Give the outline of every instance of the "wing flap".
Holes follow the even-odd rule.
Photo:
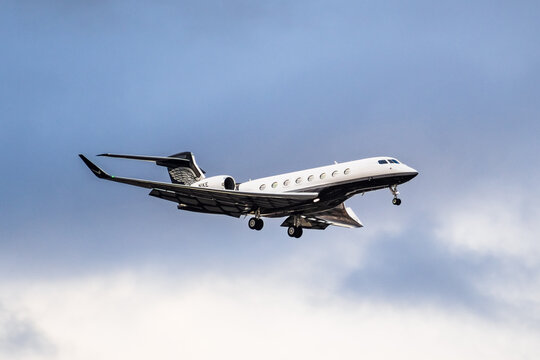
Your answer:
[[[299,225],[305,228],[316,229],[324,229],[330,225],[331,225],[349,228],[354,228],[363,227],[363,225],[351,208],[345,207],[344,203],[341,204],[331,209],[314,213],[307,213],[299,215],[298,224]],[[286,227],[294,225],[294,216],[290,216],[280,225]]]
[[[323,220],[333,225],[342,227],[353,228],[363,227],[363,225],[354,212],[351,208],[347,207],[343,203],[338,206],[334,208],[327,211],[316,214],[312,214],[317,218]]]
[[[327,228],[331,224],[324,220],[306,216],[301,214],[297,220],[297,224],[295,224],[294,218],[291,214],[280,226],[286,227],[293,226],[297,225],[307,229],[312,229],[323,230]]]

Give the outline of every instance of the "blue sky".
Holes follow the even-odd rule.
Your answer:
[[[434,3],[430,2],[280,1],[244,1],[70,2],[4,1],[0,6],[0,157],[4,170],[0,179],[0,318],[0,356],[28,359],[128,355],[126,347],[144,333],[147,340],[133,356],[210,358],[227,351],[240,357],[284,357],[275,348],[286,346],[291,357],[327,358],[328,350],[340,347],[342,358],[407,356],[537,358],[540,350],[534,339],[540,331],[540,249],[534,229],[538,218],[538,152],[540,80],[539,5],[532,1]],[[168,181],[166,171],[151,164],[92,157],[103,152],[165,155],[191,150],[206,173],[231,175],[238,181],[376,155],[392,155],[420,171],[420,176],[401,188],[403,206],[392,207],[390,192],[381,191],[347,201],[367,227],[353,230],[306,231],[302,239],[289,239],[278,220],[268,220],[263,231],[254,233],[243,220],[181,212],[171,203],[148,197],[146,190],[97,180],[76,156],[84,152],[112,174]],[[191,328],[192,341],[177,348],[175,334],[185,334]],[[260,355],[257,349],[268,342],[276,345]],[[111,328],[112,342],[96,329]],[[400,344],[383,351],[374,344]],[[374,345],[355,346],[361,337]],[[102,352],[94,354],[91,344],[98,344]],[[429,337],[439,328],[441,338]],[[487,347],[499,338],[498,347]]]

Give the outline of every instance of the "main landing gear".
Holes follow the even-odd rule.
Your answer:
[[[300,217],[296,215],[297,216],[293,216],[292,221],[292,225],[288,226],[287,232],[290,237],[299,238],[302,236],[303,232],[301,225]]]
[[[262,229],[264,225],[264,223],[262,219],[254,217],[253,217],[249,220],[248,224],[249,228],[258,231]]]
[[[392,204],[398,206],[401,204],[401,199],[398,198],[399,192],[397,189],[397,185],[393,185],[389,187],[389,188],[392,193],[394,197],[392,201]]]
[[[302,236],[303,232],[302,227],[289,226],[287,231],[289,236],[292,237],[299,238]]]

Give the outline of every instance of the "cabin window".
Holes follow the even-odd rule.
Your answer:
[[[302,180],[302,178],[300,177],[298,178],[297,178],[295,182],[298,184],[300,184]]]
[[[290,180],[288,179],[286,180],[285,180],[283,184],[284,186],[288,186],[290,184]]]
[[[385,160],[379,160],[378,163],[381,164],[387,164],[387,161]]]
[[[313,181],[314,177],[314,175],[310,175],[307,180],[310,182]]]
[[[259,189],[262,190],[263,190],[267,187],[265,186],[267,185],[264,184],[260,185]]]
[[[338,172],[337,170],[336,170],[332,172],[332,177],[333,177],[337,176]]]
[[[326,173],[322,173],[320,176],[320,179],[324,179],[326,177]]]
[[[275,182],[273,183],[272,184],[272,188],[275,188],[279,185],[277,184],[279,183]]]
[[[350,174],[350,168],[348,168],[344,170],[344,174],[346,175]]]

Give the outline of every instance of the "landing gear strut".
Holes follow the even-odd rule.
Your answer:
[[[262,229],[264,225],[264,223],[262,219],[254,217],[253,217],[249,220],[248,224],[249,228],[254,230],[258,230],[258,231]]]
[[[301,227],[289,226],[287,231],[289,236],[292,237],[299,238],[302,236],[303,232],[302,228]]]
[[[392,204],[398,206],[401,204],[401,199],[398,198],[399,192],[397,189],[397,185],[393,185],[389,187],[390,190],[394,196],[393,201],[392,199]]]

